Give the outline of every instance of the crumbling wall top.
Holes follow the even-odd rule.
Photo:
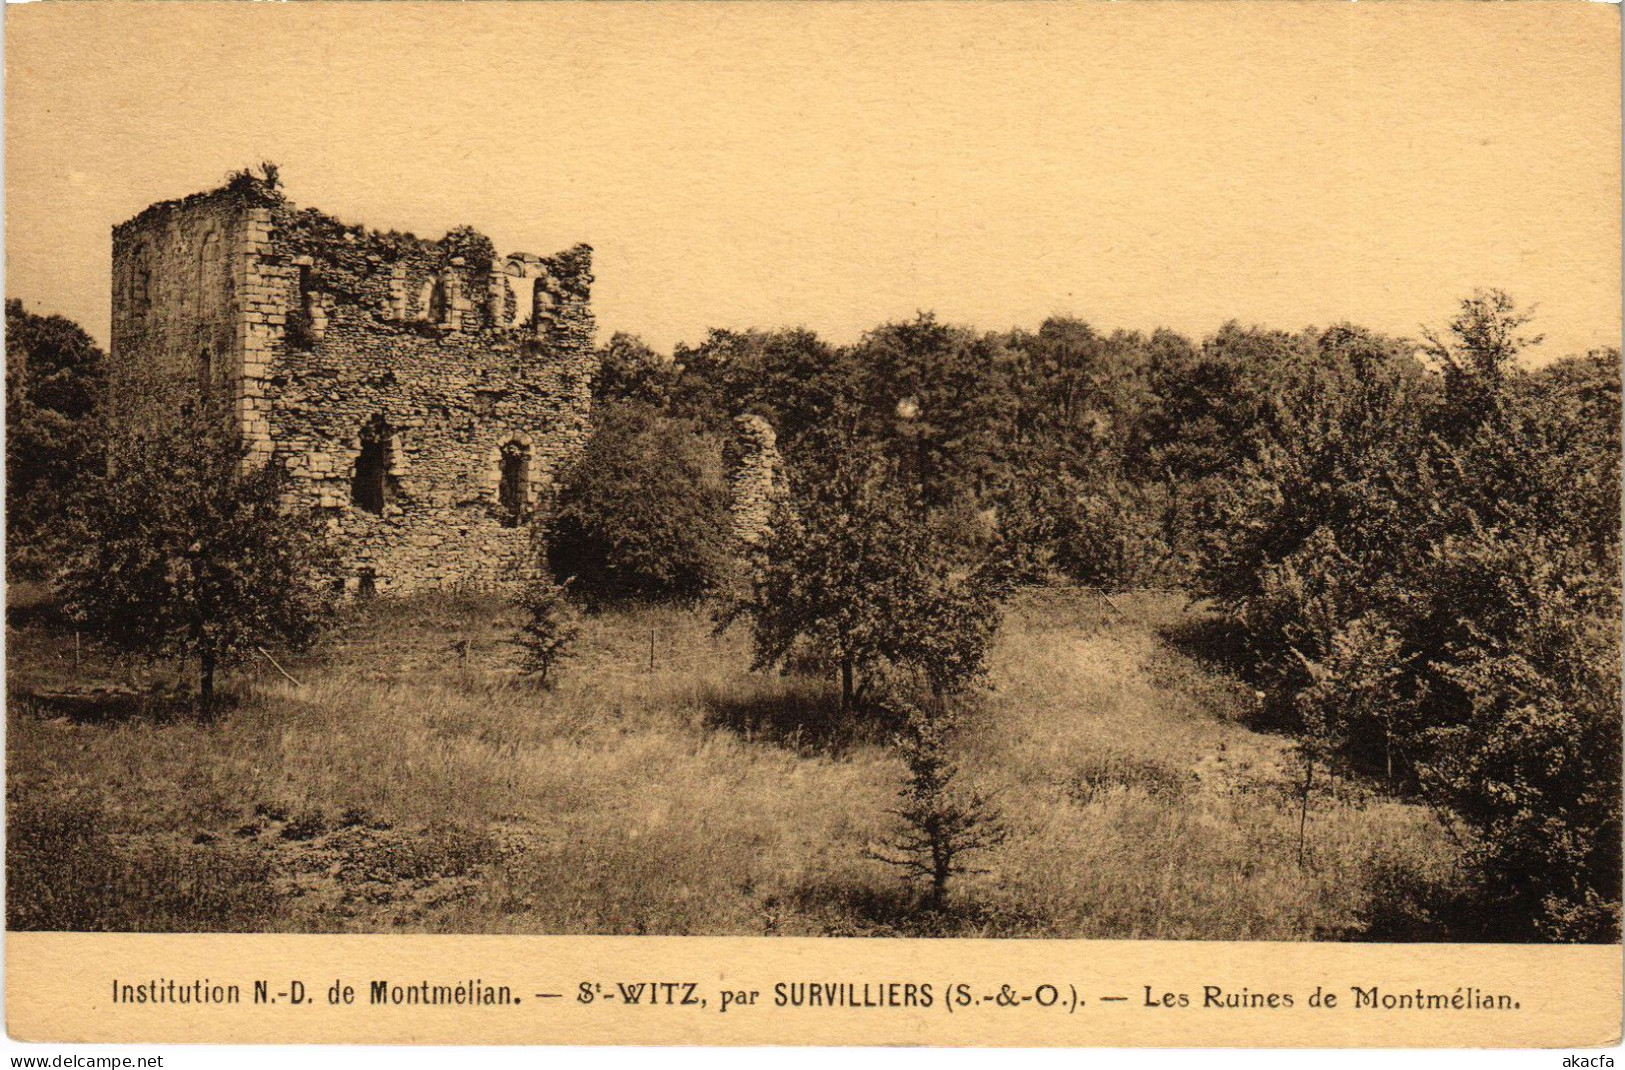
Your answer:
[[[572,306],[585,306],[590,297],[592,248],[581,244],[549,257],[521,252],[499,258],[492,240],[472,227],[458,225],[436,240],[406,232],[377,230],[346,222],[317,209],[297,206],[278,186],[273,168],[268,177],[240,171],[218,188],[154,204],[113,228],[115,248],[136,245],[142,238],[202,212],[216,216],[239,216],[251,208],[269,214],[271,253],[295,272],[299,289],[290,307],[297,317],[323,317],[336,308],[384,321],[421,322],[464,330],[509,329],[530,325],[538,338],[559,333],[542,330],[541,318],[570,317]],[[325,295],[300,311],[311,294]]]
[[[263,179],[244,172],[235,173],[223,186],[182,197],[153,203],[129,219],[112,227],[115,247],[202,210],[217,215],[235,215],[248,208],[274,206],[284,201],[280,191]]]

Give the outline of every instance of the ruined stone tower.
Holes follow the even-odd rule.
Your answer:
[[[595,358],[590,307],[591,249],[583,244],[549,258],[517,253],[499,259],[487,238],[463,227],[436,241],[368,230],[292,204],[269,181],[244,174],[217,190],[157,204],[113,229],[112,400],[115,420],[171,419],[185,403],[205,395],[226,402],[252,451],[285,466],[293,478],[289,503],[314,505],[340,539],[348,590],[403,591],[449,585],[493,586],[522,577],[531,565],[530,518],[549,504],[555,479],[586,441]]]

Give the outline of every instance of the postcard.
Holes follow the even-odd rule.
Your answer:
[[[1621,1018],[1620,19],[1594,3],[1236,3],[69,4],[47,0],[6,10],[6,1025],[24,1042],[1278,1047],[1594,1047],[1618,1042]]]

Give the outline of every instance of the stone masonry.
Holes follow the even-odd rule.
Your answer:
[[[759,543],[769,530],[774,510],[787,496],[782,460],[776,445],[776,435],[769,422],[753,413],[735,417],[733,434],[726,444],[725,463],[730,484],[732,531],[736,544],[747,552]]]
[[[587,440],[596,360],[590,307],[591,249],[583,244],[548,258],[520,253],[498,258],[486,237],[463,227],[437,241],[364,229],[293,204],[267,180],[241,173],[223,188],[152,206],[113,230],[112,402],[116,420],[162,420],[205,394],[228,403],[251,451],[285,466],[292,477],[290,505],[313,505],[339,538],[347,590],[386,592],[461,585],[496,586],[524,577],[534,561],[530,519],[549,505],[556,478]]]

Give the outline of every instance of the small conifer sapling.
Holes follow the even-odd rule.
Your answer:
[[[565,587],[544,578],[535,580],[526,586],[517,601],[524,615],[515,642],[521,649],[520,672],[545,687],[551,686],[553,671],[560,663],[573,655],[573,648],[580,634],[579,614],[568,599]]]

